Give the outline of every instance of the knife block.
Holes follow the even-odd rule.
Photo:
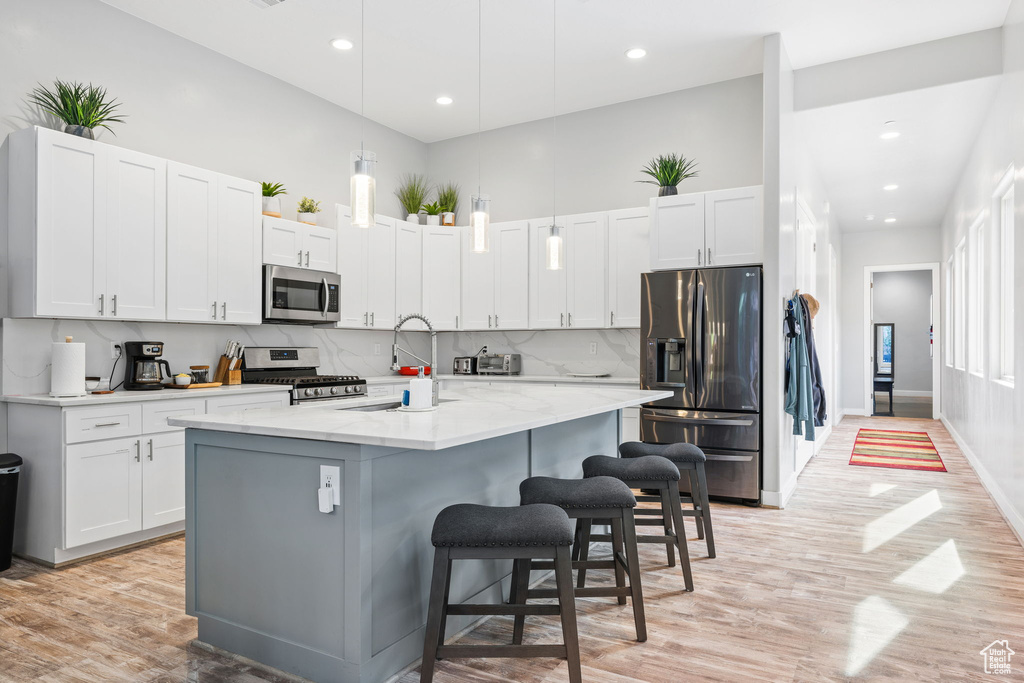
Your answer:
[[[232,360],[222,355],[220,358],[215,372],[213,381],[222,383],[224,385],[237,385],[241,384],[241,369],[229,370]]]

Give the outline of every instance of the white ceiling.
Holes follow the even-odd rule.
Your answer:
[[[827,192],[831,211],[844,232],[939,227],[966,160],[998,88],[999,77],[991,77],[802,112],[797,118]],[[902,134],[894,140],[882,140],[879,135],[888,130],[897,130]],[[883,185],[898,184],[897,191],[884,191]],[[896,218],[896,223],[886,224],[883,220],[890,215]]]
[[[762,36],[781,32],[795,68],[799,68],[1003,25],[1010,0],[678,0],[559,0],[557,4],[557,106],[561,114],[762,72]],[[365,114],[372,119],[427,143],[477,130],[477,2],[473,0],[371,0],[366,3]],[[265,10],[248,0],[103,0],[113,6],[354,111],[360,111],[360,3],[356,0],[289,0]],[[483,1],[483,128],[488,129],[548,117],[552,110],[552,0]],[[347,37],[357,45],[343,53],[328,46],[335,37]],[[648,57],[627,61],[623,52],[634,45],[648,48]],[[433,102],[441,94],[451,95],[456,103],[445,108]]]

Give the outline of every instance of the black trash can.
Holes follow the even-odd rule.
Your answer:
[[[20,456],[10,453],[0,454],[0,572],[7,570],[11,567],[18,481],[23,460]]]

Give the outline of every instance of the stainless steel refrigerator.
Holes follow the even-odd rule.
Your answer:
[[[762,437],[761,412],[762,268],[753,266],[645,273],[641,277],[641,383],[644,389],[673,390],[673,397],[644,405],[641,410],[641,440],[651,443],[685,442],[695,444],[705,452],[709,494],[754,502],[760,500]],[[683,481],[680,488],[688,491],[688,482]]]

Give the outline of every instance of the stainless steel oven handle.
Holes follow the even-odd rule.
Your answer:
[[[323,299],[322,310],[322,316],[326,318],[327,314],[328,304],[329,299],[328,292],[328,284],[326,278],[322,278],[322,295]]]

